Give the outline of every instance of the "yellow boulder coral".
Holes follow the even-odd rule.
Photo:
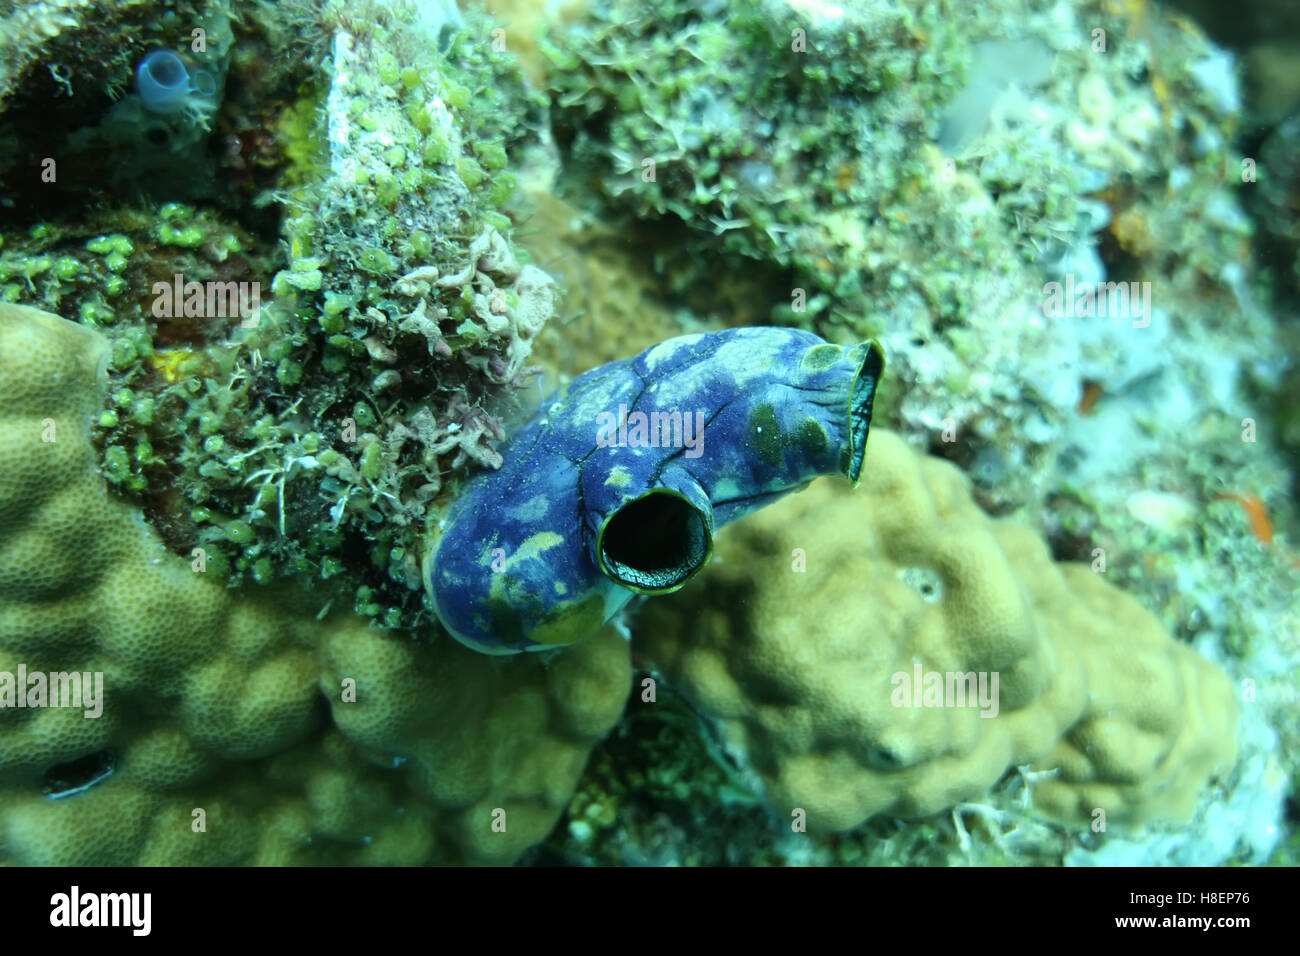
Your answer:
[[[1053,563],[1043,542],[1023,525],[990,519],[972,502],[963,474],[946,462],[916,454],[897,435],[873,430],[869,462],[859,489],[824,480],[722,532],[713,566],[677,596],[648,604],[638,627],[638,644],[671,681],[681,686],[722,733],[724,743],[760,775],[770,802],[784,813],[802,807],[811,826],[835,831],[852,827],[876,813],[924,816],[978,796],[1014,765],[1060,770],[1034,789],[1038,807],[1061,816],[1089,815],[1099,807],[1112,819],[1187,818],[1201,786],[1235,760],[1236,703],[1226,675],[1167,634],[1149,613],[1086,566]]]
[[[236,595],[170,553],[133,508],[107,494],[89,438],[108,347],[99,333],[37,310],[0,304],[0,661],[0,864],[207,864],[509,862],[546,835],[569,800],[590,748],[618,719],[630,685],[630,659],[625,641],[608,632],[548,663],[533,657],[504,663],[474,654],[449,640],[421,643],[374,628],[349,613],[318,621],[309,594],[279,593],[271,600]],[[21,706],[4,696],[4,676],[25,674],[102,673],[101,714],[86,706]]]

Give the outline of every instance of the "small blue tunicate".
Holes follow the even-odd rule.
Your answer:
[[[136,75],[138,91],[145,108],[154,113],[165,114],[178,112],[185,107],[187,98],[192,94],[208,97],[215,92],[215,83],[211,75],[205,71],[200,70],[191,75],[182,60],[176,53],[166,50],[158,50],[147,54],[137,67]]]

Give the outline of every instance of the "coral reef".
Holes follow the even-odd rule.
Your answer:
[[[221,447],[194,456],[201,478],[182,487],[193,503],[226,515],[251,530],[242,553],[275,575],[308,569],[323,576],[348,569],[357,608],[391,626],[421,623],[417,536],[427,510],[442,488],[442,475],[467,463],[498,466],[499,401],[527,382],[530,342],[553,311],[550,277],[518,259],[506,237],[510,222],[499,210],[514,189],[507,158],[536,125],[536,105],[526,97],[510,62],[471,38],[460,19],[428,24],[420,7],[400,6],[370,11],[348,7],[332,34],[329,82],[309,101],[319,109],[291,155],[304,157],[287,174],[289,263],[270,282],[274,300],[242,342],[255,358],[275,362],[274,376],[249,377],[253,391],[265,390],[272,423],[266,434],[251,433],[232,410],[212,408]],[[345,556],[367,554],[368,569]],[[220,536],[216,529],[198,533],[201,541]]]
[[[1179,379],[1232,415],[1244,401],[1237,389],[1217,387],[1239,367],[1276,379],[1275,328],[1241,280],[1248,263],[1252,228],[1236,208],[1236,194],[1247,188],[1230,145],[1236,86],[1219,53],[1193,29],[1165,21],[1156,10],[1099,14],[1085,5],[1001,0],[940,13],[934,5],[906,2],[812,5],[783,2],[698,5],[659,0],[648,15],[617,2],[595,4],[585,21],[556,32],[549,43],[556,137],[566,154],[568,187],[575,196],[590,196],[637,235],[658,234],[655,262],[670,288],[725,317],[740,282],[773,318],[810,328],[834,342],[880,337],[900,386],[881,411],[882,419],[971,470],[982,502],[1000,511],[1040,506],[1089,388],[1122,399],[1152,376]],[[1070,279],[1107,290],[1101,310],[1052,309],[1045,285]],[[1127,295],[1130,282],[1150,292],[1143,301]]]
[[[436,863],[963,864],[1293,863],[1300,764],[1300,592],[1294,452],[1300,445],[1297,302],[1297,73],[1277,0],[1254,0],[1236,17],[1184,0],[1208,30],[1145,0],[997,0],[965,5],[913,0],[545,0],[488,0],[495,20],[450,1],[49,0],[0,13],[0,425],[0,863]],[[626,641],[607,629],[567,648],[493,661],[448,640],[424,585],[432,528],[457,528],[467,507],[488,516],[474,548],[518,525],[487,492],[530,470],[507,437],[559,399],[571,377],[684,334],[776,323],[845,347],[879,337],[891,363],[874,415],[903,436],[880,433],[852,495],[821,481],[719,536],[714,560],[677,596],[624,605],[612,622],[632,643],[637,692],[621,719],[631,672]],[[103,715],[9,704],[24,670],[66,690],[75,676],[104,674]],[[998,715],[923,705],[926,673],[999,674]],[[170,101],[139,80],[146,58],[173,57],[207,88]],[[892,706],[919,672],[922,707]],[[1277,825],[1289,788],[1291,833]]]
[[[60,173],[41,200],[49,215],[25,232],[10,230],[0,257],[0,291],[6,301],[23,301],[103,328],[113,341],[110,398],[97,432],[106,477],[138,502],[177,554],[202,545],[211,557],[210,571],[240,585],[302,576],[321,581],[336,599],[389,626],[416,629],[429,622],[418,574],[424,518],[447,501],[457,476],[471,467],[496,467],[512,394],[531,383],[530,344],[554,311],[552,281],[517,253],[506,213],[516,180],[508,166],[545,166],[540,99],[525,89],[512,58],[479,41],[486,23],[449,5],[301,3],[256,8],[233,26],[226,3],[186,7],[160,23],[140,23],[149,11],[123,4],[105,26],[76,18],[40,49],[55,66],[121,33],[125,52],[102,57],[103,76],[73,75],[77,89],[126,86],[143,55],[169,55],[183,39],[185,62],[203,63],[215,80],[200,116],[153,113],[131,92],[98,117],[96,95],[61,106],[48,130],[37,127],[34,104],[49,96],[40,70],[15,75],[12,110],[3,118],[34,166],[41,148],[60,157]],[[125,172],[160,201],[122,207],[104,202],[83,156]],[[194,24],[207,26],[205,60],[189,50]],[[122,152],[130,145],[177,172],[157,171]],[[285,212],[283,224],[256,212],[267,205]],[[170,127],[159,143],[149,129],[160,122]]]
[[[821,482],[719,539],[719,561],[694,588],[644,611],[636,626],[642,652],[718,726],[725,747],[762,777],[767,798],[780,813],[805,810],[809,828],[845,830],[878,813],[924,817],[981,795],[1009,769],[1024,764],[1060,773],[1036,785],[1034,800],[1043,811],[1083,819],[1100,808],[1111,821],[1191,817],[1200,787],[1233,765],[1237,705],[1224,674],[1169,637],[1142,608],[1084,565],[1052,565],[1042,541],[1016,522],[990,520],[971,502],[965,479],[948,463],[916,456],[898,435],[877,432],[862,487],[853,493]],[[813,619],[781,613],[793,606],[817,606]]]
[[[1219,43],[1240,54],[1248,95],[1243,97],[1242,108],[1249,119],[1276,119],[1300,106],[1300,71],[1294,66],[1300,47],[1300,11],[1295,5],[1275,0],[1252,0],[1228,7],[1205,0],[1172,0],[1170,6],[1185,13]]]
[[[0,708],[0,860],[28,864],[210,864],[508,862],[545,836],[568,801],[590,748],[621,714],[630,679],[627,643],[608,632],[546,666],[532,658],[506,670],[448,640],[421,646],[343,611],[327,615],[320,598],[292,587],[267,595],[239,596],[203,571],[201,553],[188,562],[171,554],[131,506],[107,494],[88,435],[110,346],[97,332],[34,309],[0,305],[0,390],[6,396],[0,462],[0,672],[102,675],[98,717],[85,716],[80,705]]]
[[[565,382],[590,368],[642,352],[655,344],[678,335],[717,330],[722,326],[715,318],[674,307],[662,298],[654,276],[646,273],[641,249],[629,244],[625,235],[556,196],[551,179],[537,182],[524,179],[520,185],[521,198],[527,205],[528,228],[519,231],[518,243],[557,280],[557,298],[563,309],[539,334],[533,356],[545,373],[539,384],[544,396],[555,391],[555,381]],[[763,325],[760,312],[753,313],[754,321],[740,324]]]
[[[593,4],[577,22],[556,23],[543,44],[568,197],[609,218],[648,250],[639,256],[665,289],[729,322],[740,285],[761,316],[811,327],[835,342],[878,333],[891,359],[891,377],[877,404],[877,418],[968,471],[976,500],[999,515],[1014,512],[1040,529],[1058,560],[1108,561],[1107,579],[1123,583],[1172,633],[1267,687],[1242,724],[1277,726],[1282,738],[1242,732],[1243,767],[1274,766],[1279,753],[1294,778],[1295,608],[1293,470],[1276,446],[1294,446],[1294,330],[1276,319],[1291,312],[1295,205],[1287,123],[1279,123],[1263,143],[1240,133],[1236,63],[1190,23],[1149,4],[997,2],[944,10],[917,3],[693,5],[664,1],[646,17],[617,2]],[[980,804],[997,859],[1061,860],[1050,834],[1030,854],[1008,834],[1044,831],[1017,810]],[[1240,769],[1229,778],[1238,832],[1263,833],[1277,817],[1277,789]],[[1050,309],[1052,282],[1098,291],[1091,308]],[[1200,814],[1179,840],[1222,845]],[[1269,836],[1234,858],[1259,861],[1276,842]],[[969,862],[971,842],[951,820],[947,830]],[[824,846],[805,858],[834,861]],[[1247,105],[1263,109],[1257,86]]]
[[[173,199],[215,198],[218,164],[208,147],[236,42],[236,13],[230,0],[182,0],[163,12],[137,0],[115,0],[104,4],[69,2],[23,5],[0,25],[9,55],[0,66],[0,124],[13,145],[0,160],[0,176],[7,184],[23,183],[35,214],[55,219],[57,211],[84,211],[84,203],[106,187],[120,196],[143,191],[165,191]],[[149,107],[156,93],[141,65],[170,57],[188,74],[200,78],[206,95],[186,95],[164,112]],[[38,169],[40,188],[30,188]]]

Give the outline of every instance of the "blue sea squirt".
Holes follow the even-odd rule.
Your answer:
[[[136,73],[138,93],[145,108],[151,112],[161,114],[175,113],[185,108],[187,104],[195,95],[206,98],[212,97],[216,90],[216,84],[211,74],[204,70],[198,70],[191,74],[182,59],[175,53],[169,50],[155,50],[144,57],[138,65]]]
[[[883,353],[875,342],[839,347],[798,328],[756,327],[682,336],[580,375],[558,399],[537,410],[503,447],[504,466],[472,476],[432,532],[423,573],[433,607],[444,627],[461,643],[487,654],[509,654],[569,644],[594,633],[636,594],[663,594],[677,590],[709,562],[714,531],[823,475],[840,474],[856,484],[862,471],[874,396],[883,366]]]

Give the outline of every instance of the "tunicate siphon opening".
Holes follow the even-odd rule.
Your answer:
[[[846,476],[855,484],[860,476],[867,448],[867,441],[875,393],[884,365],[884,354],[874,342],[865,344],[865,353],[852,386],[849,411],[851,448]]]
[[[645,593],[667,593],[678,589],[704,566],[711,552],[711,535],[706,517],[682,496],[668,489],[657,489],[622,507],[605,523],[600,540],[600,557],[604,572],[621,585]]]

